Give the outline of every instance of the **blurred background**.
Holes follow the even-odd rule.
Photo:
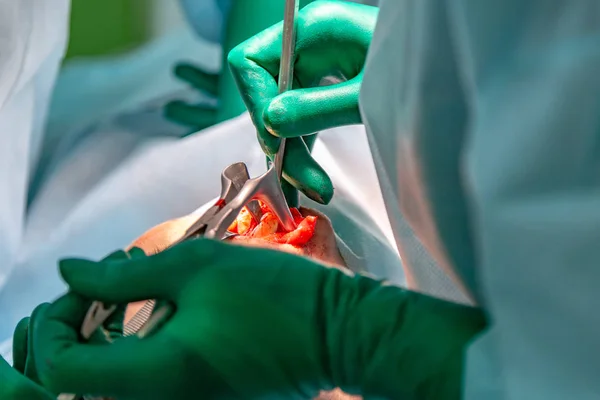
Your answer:
[[[186,24],[178,2],[174,0],[72,0],[72,5],[70,31],[70,39],[67,56],[67,62],[72,58],[120,54],[135,49],[151,40]]]

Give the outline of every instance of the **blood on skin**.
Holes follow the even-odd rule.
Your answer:
[[[281,225],[276,217],[264,203],[259,202],[263,215],[260,221],[256,221],[252,214],[244,207],[236,219],[228,229],[231,232],[248,238],[259,239],[278,244],[285,244],[300,247],[308,243],[313,236],[315,231],[317,220],[317,216],[309,216],[303,217],[297,208],[291,208],[290,210],[297,226],[295,230],[288,232]]]

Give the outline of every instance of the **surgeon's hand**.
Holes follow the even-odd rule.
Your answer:
[[[197,104],[192,104],[182,101],[172,101],[165,106],[164,110],[164,114],[167,119],[182,125],[190,127],[192,133],[209,127],[213,125],[217,122],[217,106],[203,103]],[[185,63],[180,63],[175,66],[174,71],[175,76],[187,83],[197,90],[206,94],[216,102],[217,98],[219,74],[207,72],[191,64]]]
[[[299,12],[297,26],[296,61],[294,67],[294,90],[278,95],[277,77],[279,72],[282,34],[282,23],[273,26],[239,45],[230,52],[228,57],[229,65],[245,103],[257,128],[259,140],[263,149],[269,157],[276,153],[279,143],[278,137],[293,138],[287,142],[284,175],[286,180],[310,198],[321,203],[328,203],[333,195],[332,183],[325,171],[313,160],[305,142],[299,138],[333,127],[361,123],[358,105],[359,93],[366,56],[377,18],[378,8],[350,3],[324,0],[311,3]],[[329,86],[324,86],[326,77],[340,82]]]
[[[204,398],[314,398],[320,390],[338,387],[349,393],[363,393],[367,397],[437,399],[459,399],[464,349],[471,338],[483,327],[484,319],[479,311],[382,284],[366,277],[350,276],[336,269],[323,267],[307,258],[272,250],[233,245],[213,240],[199,239],[186,242],[153,256],[135,259],[98,262],[73,259],[60,262],[61,274],[73,291],[48,307],[34,330],[38,373],[45,386],[56,392],[91,393],[125,399],[187,398],[192,393]],[[175,314],[147,339],[131,337],[103,346],[79,343],[78,331],[89,304],[88,297],[111,303],[120,303],[155,298],[169,300],[176,309]]]

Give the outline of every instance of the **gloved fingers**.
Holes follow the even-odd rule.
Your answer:
[[[200,130],[214,125],[216,121],[217,111],[215,107],[207,105],[191,105],[181,101],[173,101],[165,105],[164,112],[165,117],[169,120],[186,126],[190,126]]]
[[[312,200],[322,204],[327,204],[331,201],[334,191],[333,184],[329,176],[317,162],[311,156],[305,142],[300,138],[287,139],[283,169],[283,177],[287,181],[294,187]]]
[[[163,364],[163,353],[171,351],[172,347],[154,343],[152,337],[145,341],[134,338],[124,338],[110,345],[103,345],[79,343],[79,329],[88,309],[90,302],[75,293],[71,292],[57,300],[47,308],[42,317],[32,330],[37,347],[35,358],[40,367],[40,375],[45,387],[56,393],[93,393],[113,396],[119,390],[125,390],[128,384],[133,388],[141,384],[140,379],[161,375],[167,366]],[[135,394],[124,392],[118,393],[124,396]]]
[[[52,400],[52,396],[41,387],[28,380],[28,379],[19,374],[19,372],[9,365],[7,361],[2,357],[0,357],[0,399],[7,400]]]
[[[212,96],[217,96],[218,92],[219,78],[219,73],[214,73],[206,72],[191,64],[185,63],[180,63],[175,66],[174,73],[178,78],[187,82],[195,88]]]
[[[148,265],[137,265],[135,270],[130,267],[129,263],[136,263],[130,260],[96,262],[80,259],[68,259],[59,261],[59,268],[62,276],[72,290],[85,296],[109,304],[119,304],[139,301],[154,298],[168,296],[165,289],[169,282],[168,272],[163,269],[159,271],[154,270]]]
[[[295,59],[294,82],[305,88],[313,88],[322,86],[323,79],[331,76],[344,80],[360,80],[362,70],[378,12],[359,5],[352,5],[331,1],[329,2],[315,2],[303,8],[298,14]],[[228,63],[236,84],[263,141],[263,149],[269,157],[276,152],[278,141],[267,138],[263,114],[265,109],[278,94],[277,77],[279,73],[283,24],[278,23],[235,47],[228,55]],[[337,94],[344,97],[342,104],[335,102],[327,111],[336,119],[341,119],[345,125],[360,120],[357,112],[358,94],[357,85],[339,85]],[[317,124],[304,121],[306,125],[302,130],[312,133],[324,126],[333,126],[334,122],[328,123],[324,117]],[[307,97],[311,93],[319,94],[312,102],[321,104],[321,91],[312,89],[306,89]],[[318,115],[315,110],[320,106],[316,105],[307,112],[301,110],[301,116]],[[284,123],[293,128],[291,135],[297,136],[299,129],[285,119]],[[339,16],[341,23],[335,23],[335,16]],[[334,111],[333,106],[342,106],[339,111]]]
[[[33,332],[43,315],[50,305],[49,303],[44,303],[37,306],[32,313],[30,317],[27,340],[27,346],[28,352],[24,375],[35,383],[40,383],[35,357],[35,352],[37,348],[35,345]]]
[[[108,303],[126,303],[140,301],[148,299],[160,299],[173,300],[181,286],[191,274],[196,272],[202,263],[219,255],[220,249],[216,241],[198,239],[186,242],[167,250],[152,256],[123,260],[95,262],[82,259],[67,259],[59,261],[59,268],[63,278],[72,290],[87,297]]]
[[[268,132],[272,135],[287,138],[306,135],[335,127],[362,123],[358,104],[362,73],[350,80],[330,86],[289,91],[277,96],[269,102],[263,113],[263,123]]]
[[[28,350],[28,335],[29,329],[30,317],[25,317],[19,321],[15,329],[13,336],[12,350],[13,356],[13,367],[22,374],[25,374],[25,370],[27,358]]]

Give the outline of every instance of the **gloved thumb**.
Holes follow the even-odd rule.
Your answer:
[[[278,95],[270,101],[263,111],[263,121],[266,129],[273,135],[284,138],[303,136],[334,127],[362,123],[358,105],[360,88],[362,77],[362,73],[352,79],[329,86],[291,90]]]
[[[98,262],[82,259],[64,259],[59,262],[60,274],[73,291],[89,298],[107,303],[127,303],[150,299],[174,300],[180,287],[197,268],[219,252],[219,245],[224,246],[216,241],[198,239],[186,242],[158,254],[147,257],[138,257],[130,259],[105,260]]]

